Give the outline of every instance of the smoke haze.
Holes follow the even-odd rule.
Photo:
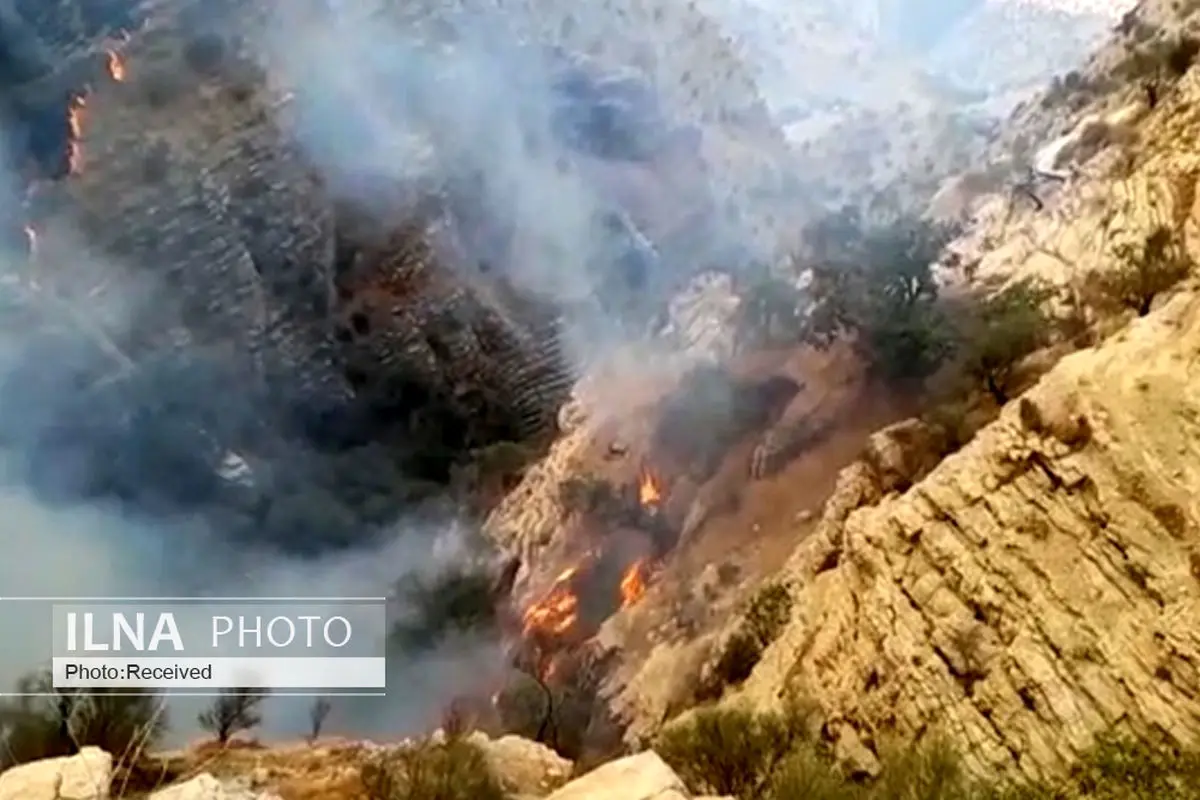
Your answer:
[[[513,285],[564,310],[570,359],[578,369],[651,325],[658,304],[703,268],[751,266],[774,259],[791,212],[808,202],[804,185],[781,169],[792,156],[756,89],[755,70],[715,20],[681,3],[586,6],[560,11],[519,4],[447,12],[412,4],[406,15],[283,2],[263,27],[246,23],[244,46],[264,56],[296,139],[333,194],[367,208],[384,206],[382,188],[396,184],[444,189],[459,216],[479,221],[454,246],[463,281],[475,281],[482,265],[501,264]],[[18,234],[3,260],[2,291],[22,307],[35,306],[36,325],[6,324],[0,335],[0,513],[8,545],[0,566],[0,595],[355,596],[386,594],[405,575],[430,574],[473,551],[472,536],[449,511],[401,513],[358,545],[297,554],[275,542],[233,537],[218,515],[185,508],[174,497],[215,482],[222,498],[237,493],[238,481],[265,481],[288,463],[316,459],[314,446],[295,438],[273,443],[270,458],[234,443],[260,441],[264,405],[219,369],[132,380],[114,401],[83,389],[114,370],[112,354],[85,328],[72,324],[46,287],[37,288]],[[448,697],[502,661],[496,641],[454,640],[428,655],[407,654],[394,659],[394,691],[386,702],[347,703],[335,709],[328,731],[392,737],[429,726]],[[172,286],[148,277],[130,281],[127,266],[93,251],[80,231],[74,260],[128,288],[86,308],[111,331],[148,308],[171,301]],[[621,212],[631,194],[664,218],[687,208],[692,222],[645,235]],[[297,736],[306,726],[305,704],[279,700],[266,708],[266,732]],[[40,622],[0,609],[0,641],[38,641]],[[0,659],[0,684],[10,685],[44,656],[5,647]],[[176,735],[189,736],[197,704],[181,701],[172,706]],[[9,209],[21,207],[17,163],[0,175]],[[154,476],[155,492],[126,486]],[[9,118],[10,139],[27,135]],[[497,231],[517,231],[513,242]]]

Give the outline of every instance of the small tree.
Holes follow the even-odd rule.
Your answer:
[[[964,368],[970,377],[984,386],[999,405],[1007,402],[1013,367],[1024,357],[1049,343],[1051,325],[1044,308],[1052,293],[1042,285],[1027,279],[1011,285],[966,310],[962,345]]]
[[[1115,269],[1099,274],[1096,279],[1096,286],[1103,302],[1135,310],[1139,316],[1145,316],[1149,311],[1155,298],[1187,277],[1193,271],[1194,263],[1177,237],[1165,226],[1159,226],[1152,231],[1140,245],[1122,244],[1115,249],[1120,263]]]
[[[215,735],[219,744],[226,745],[233,734],[256,727],[262,722],[260,707],[267,694],[266,690],[254,688],[236,688],[222,690],[209,709],[199,714],[197,719],[203,729]]]
[[[811,289],[815,305],[810,320],[810,341],[821,346],[843,335],[852,336],[858,349],[875,372],[890,380],[920,379],[932,373],[951,350],[948,324],[938,305],[938,290],[931,269],[953,232],[918,219],[898,216],[883,224],[866,225],[857,212],[845,211],[815,226],[805,237],[813,251],[813,281]]]
[[[314,743],[319,737],[325,721],[332,709],[332,703],[328,698],[318,697],[311,704],[309,713],[310,725],[308,740],[309,744]]]

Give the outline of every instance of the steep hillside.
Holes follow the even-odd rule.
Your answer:
[[[868,433],[911,412],[902,405],[855,401],[879,396],[845,353],[830,352],[820,361],[776,353],[750,362],[722,351],[734,385],[764,390],[782,375],[792,382],[780,409],[726,430],[725,421],[702,428],[724,460],[673,452],[656,432],[675,392],[696,396],[697,388],[648,390],[636,399],[612,377],[600,383],[616,393],[583,417],[490,520],[488,531],[531,562],[530,589],[545,585],[571,545],[604,547],[587,511],[561,503],[555,487],[574,476],[635,488],[647,470],[656,477],[657,517],[680,537],[639,601],[600,627],[595,642],[623,656],[605,691],[635,738],[649,733],[696,699],[722,649],[745,620],[746,601],[763,579],[786,587],[790,617],[744,685],[725,699],[775,709],[786,694],[798,692],[821,706],[823,734],[854,771],[874,772],[884,743],[948,733],[978,774],[1041,778],[1062,773],[1103,734],[1116,730],[1185,747],[1200,741],[1195,617],[1200,608],[1200,510],[1195,506],[1200,444],[1193,369],[1200,346],[1200,299],[1195,271],[1181,283],[1158,288],[1128,309],[1114,311],[1096,296],[1159,229],[1187,247],[1183,261],[1200,257],[1197,197],[1200,80],[1194,68],[1133,74],[1122,71],[1132,44],[1121,32],[1092,59],[1089,74],[1108,78],[1069,109],[1056,106],[1058,86],[1015,116],[1008,141],[1024,135],[1030,161],[1068,176],[1027,188],[1033,198],[984,181],[966,196],[968,231],[951,248],[959,257],[942,275],[949,294],[1032,277],[1062,289],[1097,342],[1054,363],[1061,349],[1033,358],[1045,375],[961,450],[942,460],[941,432],[915,419]],[[800,419],[807,438],[797,457],[762,475],[754,467],[783,421]],[[704,332],[720,328],[721,303],[692,320]],[[1163,43],[1178,42],[1179,20],[1164,15]],[[1156,81],[1149,100],[1143,80]]]
[[[875,435],[862,461],[844,472],[814,529],[797,525],[798,546],[778,575],[793,597],[791,619],[737,696],[768,708],[790,689],[814,698],[823,709],[826,733],[847,761],[870,773],[880,744],[892,736],[916,740],[935,729],[949,732],[979,772],[1044,777],[1073,762],[1101,734],[1115,729],[1193,746],[1200,736],[1195,667],[1200,651],[1194,620],[1200,607],[1200,510],[1196,506],[1200,437],[1194,368],[1200,348],[1200,302],[1194,275],[1141,318],[1103,321],[1108,339],[1065,358],[969,444],[924,477],[926,438],[900,426]],[[975,256],[967,281],[1037,277],[1086,293],[1156,228],[1174,231],[1196,257],[1197,73],[1190,69],[1175,83],[1163,83],[1157,105],[1149,110],[1139,82],[1119,83],[1056,128],[1074,133],[1061,157],[1077,174],[1064,187],[1043,189],[1043,210],[1003,194],[980,203],[974,237],[958,245]],[[1107,132],[1089,147],[1074,147],[1088,128]],[[1094,65],[1129,47],[1119,41],[1098,56]]]

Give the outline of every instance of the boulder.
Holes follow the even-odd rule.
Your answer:
[[[677,774],[654,751],[646,751],[641,753],[610,762],[571,782],[549,796],[548,800],[688,800],[691,796]]]
[[[188,780],[157,791],[150,795],[149,800],[280,800],[275,794],[259,792],[237,783],[224,783],[208,773],[202,773]]]
[[[563,758],[545,745],[516,736],[508,735],[492,740],[480,733],[471,735],[471,741],[479,746],[484,753],[494,773],[506,790],[519,797],[541,797],[566,783],[572,772],[572,762]]]
[[[109,799],[113,768],[113,760],[111,755],[96,747],[85,747],[76,755],[45,759],[17,766],[0,774],[0,800],[105,800]]]

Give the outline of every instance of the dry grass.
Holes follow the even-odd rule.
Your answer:
[[[287,744],[265,747],[253,741],[233,740],[224,748],[214,742],[206,742],[184,750],[160,755],[156,760],[164,766],[165,771],[176,776],[176,781],[182,781],[206,772],[218,778],[232,778],[252,775],[262,779],[266,787],[284,800],[366,800],[367,796],[362,783],[361,770],[373,757],[375,751],[361,742],[338,740],[319,741],[313,745],[305,743]]]

